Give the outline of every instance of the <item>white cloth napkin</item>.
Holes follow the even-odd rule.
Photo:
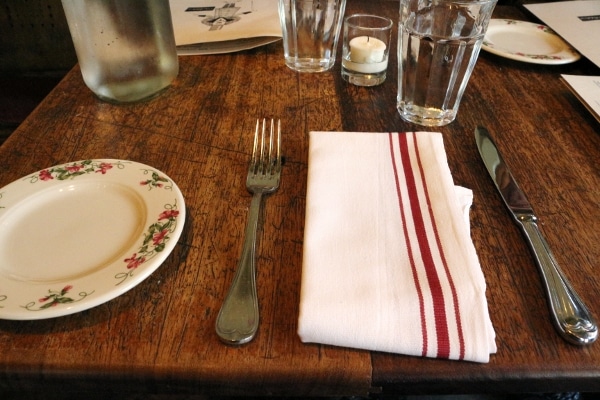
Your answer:
[[[485,293],[486,285],[470,235],[468,214],[472,199],[472,191],[454,185],[447,161],[441,134],[431,132],[399,133],[310,132],[310,141],[303,266],[298,333],[302,341],[418,356],[488,362],[490,353],[496,353],[495,334],[489,317]]]

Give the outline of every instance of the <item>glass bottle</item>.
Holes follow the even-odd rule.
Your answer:
[[[168,0],[62,0],[63,6],[85,84],[100,98],[109,102],[120,103],[134,102],[152,98],[170,85],[177,75],[179,68],[170,9]]]

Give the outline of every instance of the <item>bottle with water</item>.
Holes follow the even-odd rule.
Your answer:
[[[155,96],[170,85],[177,75],[179,68],[170,9],[168,0],[62,0],[63,6],[85,84],[101,99],[115,103],[125,103],[145,100]]]

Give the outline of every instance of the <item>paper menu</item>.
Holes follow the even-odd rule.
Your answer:
[[[280,40],[282,35],[278,12],[278,2],[274,0],[170,0],[170,4],[176,43],[180,54],[210,54],[225,53],[247,49]]]
[[[561,75],[566,83],[573,92],[600,123],[600,76],[591,76],[569,75]]]
[[[533,4],[523,5],[583,55],[600,67],[600,0],[577,0],[575,1],[567,1]]]

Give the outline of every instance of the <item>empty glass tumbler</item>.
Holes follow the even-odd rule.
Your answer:
[[[119,103],[134,102],[152,98],[170,85],[177,75],[179,68],[170,9],[169,0],[62,0],[63,6],[85,84],[101,99],[111,102]]]
[[[279,0],[279,13],[282,30],[285,64],[292,70],[300,72],[322,72],[331,69],[335,63],[337,45],[346,4],[346,0]]]

